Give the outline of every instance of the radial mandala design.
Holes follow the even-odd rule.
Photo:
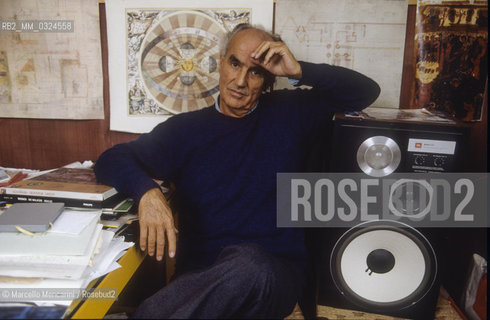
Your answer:
[[[146,90],[161,107],[173,114],[201,109],[212,104],[218,92],[219,76],[218,70],[220,41],[225,35],[226,31],[220,24],[205,14],[195,11],[180,11],[173,14],[167,15],[151,28],[143,40],[140,52],[140,70]]]

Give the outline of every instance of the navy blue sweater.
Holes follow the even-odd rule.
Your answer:
[[[137,140],[115,146],[103,153],[96,162],[95,173],[102,183],[109,184],[138,201],[146,191],[157,186],[150,177],[172,181],[176,187],[179,218],[178,265],[205,265],[211,263],[222,248],[228,245],[244,242],[256,242],[272,253],[300,262],[306,257],[302,230],[297,228],[276,228],[276,172],[299,172],[303,170],[309,145],[335,111],[361,110],[373,102],[379,94],[379,87],[374,81],[354,71],[339,67],[301,62],[304,77],[299,83],[312,86],[311,90],[284,90],[262,95],[257,108],[251,113],[241,118],[235,118],[223,115],[212,106],[196,111],[177,115],[160,124],[151,133],[141,135]]]

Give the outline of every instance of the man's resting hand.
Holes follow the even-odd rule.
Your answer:
[[[285,43],[280,41],[263,41],[251,54],[251,59],[255,62],[274,75],[278,76],[282,76],[295,79],[301,79],[302,75],[301,67]]]
[[[174,221],[171,209],[163,194],[159,188],[154,188],[147,191],[140,200],[138,210],[139,214],[140,234],[140,248],[144,251],[147,247],[149,256],[154,256],[156,244],[156,256],[158,261],[162,260],[164,252],[166,237],[168,241],[168,251],[169,257],[174,257],[176,249],[176,230],[174,225]]]

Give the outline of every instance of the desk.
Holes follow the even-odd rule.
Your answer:
[[[121,266],[121,268],[117,269],[100,279],[95,279],[87,288],[113,288],[117,289],[117,293],[120,294],[137,269],[141,264],[146,254],[142,252],[135,246],[132,246],[118,262]],[[115,301],[109,300],[88,300],[84,301],[76,300],[68,307],[65,317],[75,319],[98,319],[103,318],[109,309]]]

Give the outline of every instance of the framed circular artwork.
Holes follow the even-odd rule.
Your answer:
[[[198,11],[179,11],[165,16],[151,27],[143,40],[140,49],[139,69],[143,84],[151,99],[162,108],[173,114],[201,109],[214,103],[219,90],[219,76],[218,69],[220,53],[220,42],[224,37],[227,31],[218,22],[207,15]],[[130,103],[137,105],[138,94],[130,96]]]

